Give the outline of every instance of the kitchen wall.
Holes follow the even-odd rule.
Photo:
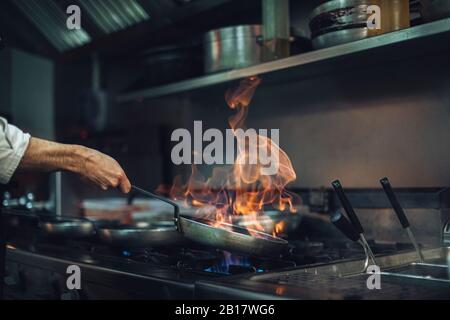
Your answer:
[[[448,146],[450,139],[450,64],[447,51],[440,54],[417,56],[413,58],[401,58],[388,63],[359,60],[357,64],[347,60],[347,69],[343,66],[324,68],[325,73],[302,76],[306,70],[297,67],[298,77],[293,74],[290,82],[273,82],[274,74],[264,75],[262,84],[256,92],[247,123],[250,128],[280,128],[281,146],[290,157],[298,176],[295,187],[329,187],[330,180],[340,178],[346,187],[379,187],[379,177],[389,176],[395,187],[437,187],[450,185],[450,151]],[[184,93],[119,105],[110,104],[107,129],[128,132],[142,127],[191,128],[194,120],[203,120],[205,127],[227,128],[227,118],[235,112],[227,107],[224,101],[224,92],[231,84],[225,84]],[[90,86],[90,61],[83,61],[76,64],[68,65],[60,72],[62,90],[57,90],[58,108],[58,122],[62,133],[81,118],[79,93]],[[103,63],[103,86],[112,93],[118,93],[132,84],[145,71],[137,60],[116,58]],[[142,174],[142,166],[157,167],[152,169],[160,172],[161,162],[150,157],[140,156],[139,168],[132,164],[137,162],[121,153],[121,159],[138,181],[149,181],[147,185],[157,185],[162,177],[154,173]],[[306,17],[321,0],[315,0],[307,3],[293,2],[291,6],[292,27],[299,30],[307,30]],[[160,139],[151,133],[143,132],[139,138],[147,142]],[[173,174],[190,171],[188,167],[172,167]],[[159,141],[163,145],[169,146],[166,151],[170,152],[170,141]],[[306,66],[311,70],[315,66]],[[374,55],[381,53],[378,49]]]
[[[53,64],[50,60],[15,49],[3,51],[0,57],[0,111],[11,116],[15,125],[20,127],[33,135],[50,139],[54,137],[54,108],[53,97],[54,91],[53,84]]]
[[[49,139],[54,139],[54,101],[53,62],[47,59],[43,58],[17,50],[15,50],[12,56],[13,69],[12,88],[13,92],[12,105],[13,114],[15,121],[36,136]]]
[[[450,186],[450,62],[446,53],[399,60],[384,64],[368,64],[363,67],[340,68],[338,72],[331,72],[288,82],[279,82],[270,75],[262,76],[263,82],[256,92],[249,111],[247,126],[253,128],[279,128],[281,145],[291,159],[299,179],[291,186],[308,188],[329,187],[333,179],[339,178],[346,188],[380,188],[378,179],[387,175],[395,187],[437,187]],[[133,183],[152,189],[179,173],[189,174],[190,166],[173,166],[167,160],[172,144],[168,136],[159,136],[157,128],[192,128],[193,120],[202,120],[205,128],[213,127],[225,130],[228,126],[227,120],[235,111],[227,107],[224,98],[225,91],[237,83],[228,83],[194,91],[124,104],[110,104],[107,129],[119,132],[123,135],[129,134],[128,143],[141,148],[139,153],[129,151],[113,154],[123,165]],[[71,74],[70,81],[61,81],[57,87],[58,120],[60,132],[67,133],[67,128],[80,126],[79,92],[90,87],[90,61],[57,70],[58,78]],[[391,209],[356,209],[370,239],[389,242],[409,242]],[[435,209],[411,208],[406,210],[417,238],[425,246],[435,246],[441,241],[442,225],[450,217]],[[64,214],[78,214],[79,199],[116,196],[116,193],[104,193],[79,181],[75,176],[64,175]],[[138,69],[129,67],[125,64],[115,65],[104,64],[104,86],[111,92],[118,92],[135,80]],[[162,173],[166,165],[172,167],[168,179]],[[115,139],[106,133],[104,146]],[[210,168],[203,167],[203,172],[208,173]],[[300,67],[298,79],[302,76]]]
[[[430,57],[368,68],[352,69],[341,75],[334,75],[313,79],[302,83],[283,86],[276,91],[277,98],[270,99],[269,89],[258,93],[253,106],[258,109],[254,127],[280,127],[282,146],[292,158],[293,164],[298,173],[298,185],[310,187],[327,186],[332,179],[340,178],[347,187],[379,187],[378,179],[387,175],[396,187],[433,187],[450,185],[450,64],[444,54],[440,57]],[[272,109],[273,116],[264,116],[270,114]]]
[[[301,67],[291,74],[292,81],[279,82],[274,74],[262,75],[263,82],[257,90],[250,108],[247,126],[253,128],[279,128],[281,146],[290,157],[298,178],[291,186],[305,188],[329,187],[332,180],[339,178],[346,188],[381,188],[377,180],[387,175],[395,187],[438,187],[450,185],[450,64],[447,51],[440,54],[405,58],[382,64],[365,61],[336,68],[332,66],[322,74],[309,73]],[[202,120],[205,128],[212,127],[224,130],[228,127],[227,119],[235,112],[228,108],[224,100],[225,90],[234,84],[229,83],[178,94],[124,104],[111,103],[108,109],[108,122],[105,132],[95,133],[89,132],[89,139],[79,140],[86,125],[83,121],[84,96],[91,86],[91,61],[87,58],[81,61],[58,64],[56,68],[56,113],[57,139],[67,142],[83,143],[97,148],[116,157],[124,167],[133,183],[151,189],[180,173],[189,174],[190,166],[174,166],[169,161],[171,143],[167,134],[160,134],[161,130],[172,130],[179,127],[192,129],[193,120]],[[145,71],[137,60],[132,62],[116,57],[102,63],[103,86],[109,93],[117,94],[134,83]],[[407,241],[390,209],[358,211],[370,237],[388,241]],[[73,176],[65,174],[63,178],[64,214],[77,214],[80,199],[87,198],[116,196],[116,193],[104,193]],[[441,213],[437,210],[408,210],[413,228],[422,243],[435,243],[440,235]],[[292,25],[297,31],[307,30],[305,18],[318,1],[308,3],[305,8],[299,1],[293,3]],[[117,137],[125,137],[119,144],[125,148],[115,148]],[[211,170],[207,167],[201,167],[206,174]]]
[[[388,175],[395,187],[437,187],[450,185],[450,63],[446,54],[442,54],[361,68],[350,68],[342,72],[315,77],[299,82],[284,83],[276,85],[262,84],[257,90],[250,108],[247,125],[253,128],[280,128],[281,146],[290,157],[298,176],[295,187],[329,187],[330,180],[340,178],[346,187],[379,187],[379,178]],[[203,120],[206,127],[226,128],[227,118],[234,112],[227,108],[223,98],[225,87],[220,86],[180,96],[177,102],[174,97],[141,103],[143,114],[151,114],[152,123],[172,112],[174,123],[189,127],[193,120]],[[183,122],[179,116],[188,114],[187,110],[193,110]]]
[[[10,109],[10,89],[11,83],[10,85],[11,69],[11,65],[10,50],[2,50],[0,53],[0,113],[5,116],[10,114],[11,110]]]

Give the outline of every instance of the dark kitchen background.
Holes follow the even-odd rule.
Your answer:
[[[202,120],[205,127],[227,129],[229,117],[234,113],[225,102],[225,91],[239,82],[239,71],[205,70],[207,55],[205,35],[208,31],[229,26],[262,24],[264,8],[262,0],[133,0],[125,1],[65,0],[6,0],[0,2],[0,32],[6,48],[0,52],[0,112],[16,125],[34,136],[96,148],[116,158],[122,165],[133,183],[153,191],[161,184],[170,184],[176,175],[189,176],[190,166],[173,166],[170,157],[171,148],[170,135],[175,128],[192,128],[194,120]],[[326,212],[328,204],[319,197],[330,192],[330,182],[338,178],[350,192],[367,194],[359,212],[369,237],[383,241],[408,241],[380,190],[379,178],[387,176],[406,201],[413,229],[422,244],[439,244],[442,239],[442,225],[449,217],[448,210],[435,203],[411,201],[410,194],[441,196],[447,193],[450,180],[450,96],[449,22],[446,18],[446,32],[433,32],[426,28],[420,29],[428,35],[402,43],[393,38],[392,43],[367,50],[354,47],[351,52],[334,52],[332,47],[317,51],[310,41],[309,19],[314,8],[325,1],[291,1],[289,14],[291,38],[290,59],[268,62],[271,72],[264,72],[264,65],[248,66],[241,74],[248,77],[253,69],[262,80],[250,105],[246,125],[250,128],[280,128],[280,145],[291,160],[298,179],[287,188],[297,191],[313,212],[316,199],[320,212]],[[13,182],[4,188],[16,196],[32,191],[38,201],[48,201],[60,196],[63,215],[77,216],[83,200],[121,197],[116,191],[105,193],[69,174],[25,174],[16,176]],[[72,4],[80,5],[82,30],[70,31],[66,28],[66,7]],[[419,13],[419,1],[411,1],[411,28],[430,22]],[[294,58],[303,53],[305,63],[297,64]]]
[[[2,1],[0,24],[8,49],[2,52],[1,67],[1,113],[10,115],[14,123],[34,135],[69,143],[81,143],[97,147],[118,158],[136,184],[154,188],[161,182],[170,182],[177,168],[170,165],[170,133],[175,128],[189,128],[196,119],[211,127],[226,128],[230,111],[225,103],[224,94],[229,83],[150,99],[137,99],[120,103],[117,98],[124,94],[204,74],[202,54],[202,35],[209,30],[230,25],[261,23],[261,1],[127,1],[113,5],[97,1],[76,1],[82,9],[82,31],[68,32],[65,26],[65,11],[70,1],[19,1]],[[421,48],[414,48],[389,61],[382,51],[369,56],[348,58],[345,65],[336,60],[318,64],[316,72],[303,72],[300,67],[289,80],[276,81],[278,73],[265,75],[251,105],[247,126],[257,128],[280,128],[281,145],[290,157],[299,176],[293,187],[317,188],[327,186],[335,177],[342,177],[347,187],[362,188],[378,187],[378,177],[388,176],[400,187],[435,187],[448,185],[450,181],[449,112],[450,81],[447,51],[440,51],[438,42],[436,52],[424,56]],[[291,27],[308,35],[307,17],[318,1],[293,1],[291,5]],[[68,188],[91,195],[96,189],[78,188],[75,181],[68,181]]]

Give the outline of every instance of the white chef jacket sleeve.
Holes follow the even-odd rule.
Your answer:
[[[0,117],[0,183],[4,184],[9,182],[10,179],[16,170],[28,146],[30,135],[25,133],[15,126],[9,124],[5,119]]]

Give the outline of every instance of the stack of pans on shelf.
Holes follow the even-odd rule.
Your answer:
[[[310,16],[310,24],[312,44],[315,49],[319,49],[340,44],[367,38],[376,35],[409,27],[409,0],[334,0],[326,2],[315,8]],[[369,6],[377,5],[381,10],[381,28],[375,29],[369,29],[368,24],[369,19],[375,11],[368,10]]]

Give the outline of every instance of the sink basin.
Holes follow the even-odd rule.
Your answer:
[[[406,266],[392,269],[381,273],[382,275],[391,276],[410,278],[417,279],[430,280],[450,283],[450,274],[449,267],[444,264],[413,263]]]

